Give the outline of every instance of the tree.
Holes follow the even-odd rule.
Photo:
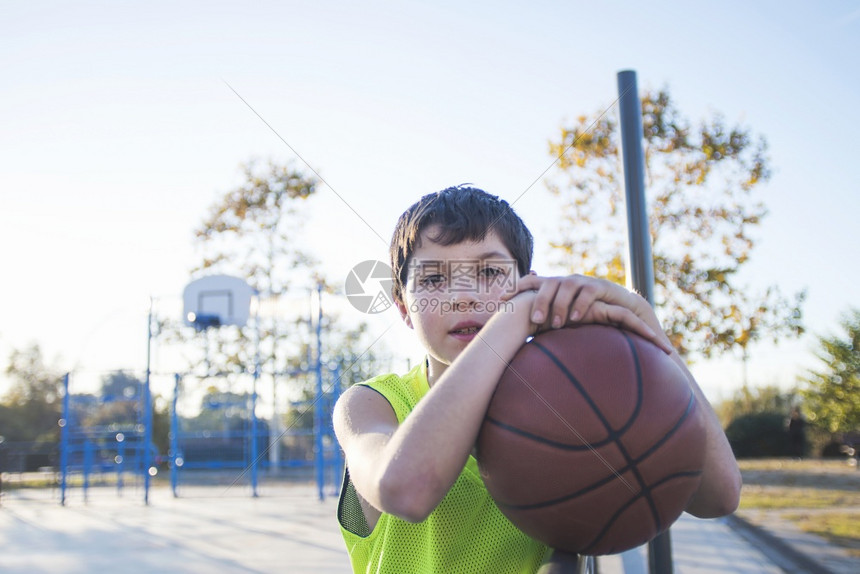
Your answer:
[[[715,410],[723,426],[727,427],[732,421],[742,416],[767,412],[777,414],[784,419],[788,416],[791,410],[798,402],[798,392],[794,390],[784,390],[774,385],[769,385],[752,388],[743,387],[736,391],[733,397],[716,405]]]
[[[316,188],[317,181],[289,165],[280,165],[270,161],[264,169],[253,161],[242,166],[245,182],[237,188],[227,193],[211,207],[209,215],[195,231],[197,243],[203,253],[203,260],[194,273],[217,271],[229,273],[245,278],[252,287],[265,294],[278,294],[287,291],[294,270],[310,268],[312,257],[302,249],[300,203],[312,196]]]
[[[132,427],[143,422],[143,399],[142,394],[144,382],[130,373],[120,370],[103,376],[101,382],[101,391],[98,396],[86,394],[74,394],[71,398],[71,406],[75,423],[85,427],[101,426],[105,427],[113,425],[118,428],[125,428]]]
[[[818,336],[819,348],[815,355],[822,363],[819,370],[810,371],[807,377],[801,378],[805,384],[803,392],[806,401],[806,409],[812,422],[833,434],[860,430],[860,309],[855,308],[846,313],[840,322],[840,326],[844,329],[844,336]]]
[[[737,391],[732,398],[717,405],[715,409],[722,423],[735,456],[742,457],[787,456],[791,454],[789,436],[787,432],[787,418],[793,407],[797,402],[797,394],[795,390],[785,391],[773,385],[753,388],[743,387]]]
[[[337,391],[342,392],[354,384],[369,379],[386,371],[387,351],[367,342],[368,326],[363,322],[351,329],[338,328],[338,316],[323,317],[323,395],[322,399],[326,416],[330,417],[334,404],[333,399]],[[295,366],[305,370],[306,374],[296,379],[300,386],[300,404],[290,409],[285,419],[286,429],[309,430],[314,428],[314,403],[318,398],[316,394],[316,377],[309,359]],[[306,357],[311,357],[316,352],[309,348]]]
[[[241,277],[264,298],[276,298],[289,292],[296,293],[296,284],[306,290],[315,283],[314,258],[303,248],[301,207],[315,192],[317,181],[291,166],[269,162],[264,166],[252,160],[241,167],[245,181],[211,206],[208,214],[195,231],[195,246],[200,255],[200,262],[192,271],[192,277],[220,273]],[[250,343],[257,335],[249,330],[229,327],[220,329],[213,348],[207,349],[207,362],[214,373],[245,372],[254,364],[253,347]],[[259,333],[262,360],[266,363],[264,371],[275,372],[283,370],[286,356],[283,351],[285,327],[297,319],[288,317],[280,330],[274,322],[264,326]]]
[[[646,186],[655,280],[655,303],[664,326],[675,347],[685,356],[694,350],[706,357],[739,348],[745,358],[749,344],[767,335],[773,338],[802,334],[801,308],[805,293],[796,293],[791,300],[783,296],[775,285],[761,293],[754,293],[738,282],[738,273],[748,261],[755,241],[752,234],[768,211],[754,193],[770,176],[766,142],[742,126],[730,126],[717,114],[694,127],[679,113],[666,90],[645,93],[642,98]],[[602,113],[591,117],[581,116],[572,127],[562,127],[559,139],[549,145],[568,181],[547,183],[551,192],[561,199],[562,220],[558,237],[550,244],[562,265],[570,272],[601,276],[623,284],[625,279],[624,265],[627,239],[619,132],[616,120]]]
[[[59,429],[58,422],[62,415],[62,403],[63,391],[62,374],[54,367],[46,365],[40,347],[35,344],[23,350],[13,350],[10,354],[5,372],[12,381],[12,386],[4,399],[3,416],[0,420],[0,434],[10,441],[29,441],[56,442],[59,438]]]

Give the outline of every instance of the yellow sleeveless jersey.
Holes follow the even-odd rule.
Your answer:
[[[372,574],[456,574],[460,573],[523,574],[536,572],[549,550],[521,532],[499,511],[483,484],[476,460],[470,455],[468,462],[449,492],[427,519],[417,525],[383,512],[373,530],[368,527],[347,468],[337,510],[338,518],[354,572]],[[423,363],[402,377],[393,374],[383,375],[362,383],[380,393],[391,405],[400,424],[429,389]]]

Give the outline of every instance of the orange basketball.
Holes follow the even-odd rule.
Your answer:
[[[478,439],[477,454],[485,484],[502,512],[522,531],[552,547],[569,552],[595,555],[616,553],[644,544],[669,527],[680,516],[699,484],[703,466],[705,429],[703,416],[684,372],[661,349],[632,333],[600,324],[548,331],[537,336],[520,349],[498,383]]]

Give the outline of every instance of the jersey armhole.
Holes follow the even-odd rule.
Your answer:
[[[337,513],[338,522],[345,530],[359,537],[366,538],[372,533],[361,505],[358,494],[350,478],[348,467],[345,467],[342,485],[338,502]],[[376,389],[367,385],[360,386],[372,390],[381,396],[389,405],[396,416],[396,411],[390,401],[386,396]]]
[[[337,516],[339,524],[347,531],[359,537],[366,538],[371,534],[371,530],[368,525],[364,512],[359,501],[357,492],[350,478],[348,467],[344,473],[343,482],[337,508]]]

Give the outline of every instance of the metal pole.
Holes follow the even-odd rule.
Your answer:
[[[152,328],[153,320],[153,300],[150,296],[150,301],[148,317],[147,342],[146,367],[143,398],[144,402],[144,441],[143,463],[144,485],[144,501],[145,505],[149,505],[150,473],[151,460],[152,426],[153,420],[152,411],[151,388],[151,344],[153,336]]]
[[[174,498],[178,497],[178,480],[179,466],[185,462],[179,448],[179,421],[177,411],[177,405],[180,389],[181,375],[175,374],[174,394],[172,404],[170,441],[171,477],[171,487]]]
[[[63,403],[63,417],[60,422],[60,452],[61,482],[60,486],[61,494],[61,505],[65,505],[66,496],[69,449],[69,426],[71,421],[69,384],[70,374],[66,373],[63,379],[64,392]]]
[[[255,323],[255,356],[254,361],[253,384],[250,410],[251,408],[251,472],[252,496],[256,498],[258,495],[257,487],[258,483],[258,466],[259,462],[258,447],[258,430],[256,410],[257,400],[257,386],[259,378],[261,365],[260,354],[260,338],[259,311],[259,294],[257,294],[257,306],[255,310],[254,325]]]
[[[629,263],[627,276],[628,286],[641,294],[653,307],[654,303],[654,277],[647,207],[645,199],[645,168],[642,144],[643,135],[641,101],[639,97],[635,70],[624,70],[617,73],[622,151],[622,162],[624,175],[628,230]],[[649,543],[649,570],[651,574],[671,574],[673,570],[670,535],[668,529]]]
[[[622,145],[622,161],[626,195],[629,258],[628,273],[628,284],[642,295],[653,307],[654,301],[653,290],[654,278],[647,208],[645,198],[645,170],[642,143],[643,136],[641,103],[639,98],[635,71],[619,71],[618,80],[620,122]]]
[[[327,425],[332,441],[333,455],[332,462],[333,466],[332,475],[333,479],[332,486],[332,496],[339,496],[341,481],[343,473],[343,459],[341,450],[333,431],[333,426],[332,417],[334,406],[338,399],[341,393],[341,368],[338,364],[333,373],[335,378],[331,394],[331,399],[329,405]]]
[[[321,355],[322,349],[321,337],[322,307],[322,302],[321,298],[322,290],[322,285],[318,283],[317,290],[317,299],[318,307],[316,327],[315,331],[316,337],[316,360],[314,365],[316,376],[316,399],[314,403],[315,409],[315,458],[319,501],[323,501],[325,497],[324,490],[324,454],[323,449],[324,445],[323,440],[323,383]]]

